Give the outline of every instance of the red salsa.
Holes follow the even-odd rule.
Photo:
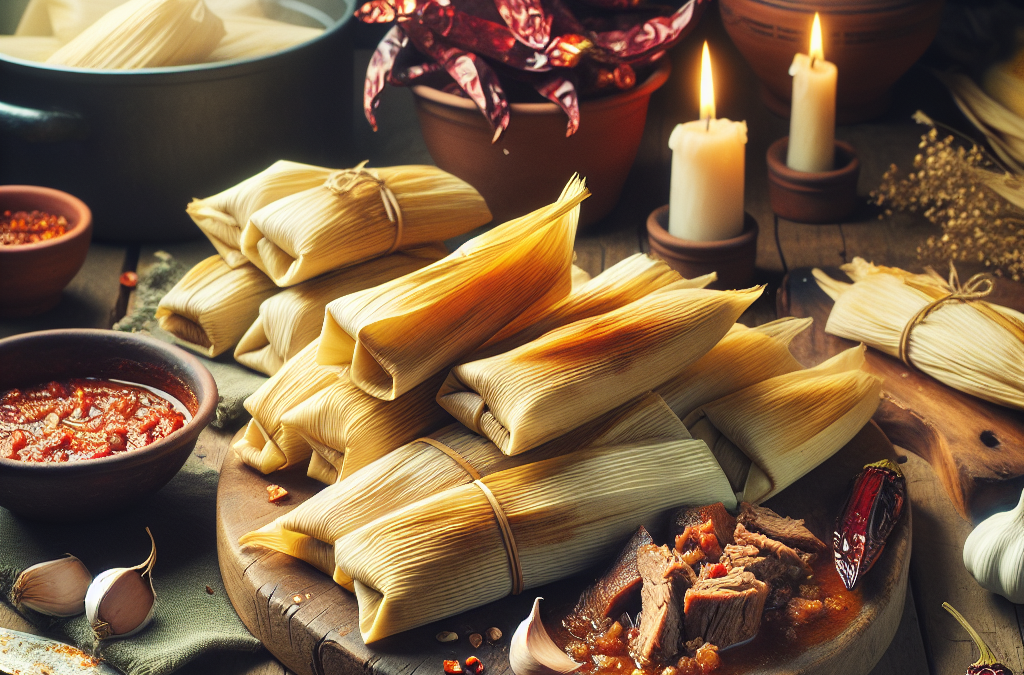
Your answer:
[[[29,212],[5,210],[0,218],[0,246],[9,245],[31,244],[55,238],[65,234],[70,228],[69,223],[64,216],[59,216],[35,210]]]
[[[168,400],[145,388],[123,383],[94,379],[73,379],[65,382],[51,382],[28,389],[12,389],[0,394],[0,458],[32,462],[62,462],[88,460],[139,449],[167,436],[185,424],[185,416]]]

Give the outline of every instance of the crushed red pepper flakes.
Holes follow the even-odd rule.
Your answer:
[[[267,486],[268,496],[268,501],[273,503],[283,499],[289,495],[288,491],[280,486],[275,484]]]
[[[214,589],[208,585],[205,588],[207,594],[212,595],[215,593]]]
[[[464,672],[460,663],[458,660],[443,660],[443,670],[446,675],[460,675]]]
[[[119,280],[121,285],[129,288],[133,288],[137,286],[139,278],[137,273],[133,271],[125,271],[120,275]]]
[[[62,236],[68,232],[70,225],[64,216],[58,216],[46,212],[35,210],[29,212],[5,210],[0,218],[0,245],[19,245],[36,243]]]

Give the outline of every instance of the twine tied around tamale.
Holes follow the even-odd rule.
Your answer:
[[[912,365],[909,360],[908,352],[910,335],[914,328],[925,320],[931,312],[950,302],[958,302],[969,303],[981,300],[991,294],[994,287],[994,280],[991,274],[985,273],[974,274],[965,284],[961,285],[955,268],[951,261],[948,285],[951,292],[926,304],[905,326],[900,337],[899,346],[899,358],[908,366]]]
[[[366,168],[369,160],[365,160],[353,168],[337,171],[331,174],[324,183],[324,187],[339,196],[348,192],[361,181],[368,181],[374,183],[379,189],[385,211],[390,222],[394,223],[396,227],[394,240],[390,248],[386,251],[385,255],[390,255],[397,250],[401,242],[403,231],[403,215],[396,196],[390,188],[375,170]]]
[[[519,595],[524,589],[523,571],[516,544],[510,524],[500,504],[487,486],[478,478],[473,484],[477,486],[489,501],[499,526],[504,543],[512,574],[512,595]]]
[[[482,477],[471,464],[463,457],[454,450],[445,444],[435,439],[424,437],[416,440],[430,445],[442,452],[454,461],[470,475],[473,480],[478,480]]]

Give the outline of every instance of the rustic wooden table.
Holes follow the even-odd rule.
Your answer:
[[[645,229],[646,214],[667,201],[670,153],[666,144],[673,125],[696,117],[699,50],[703,38],[712,44],[719,115],[748,121],[746,209],[760,222],[756,280],[769,286],[764,296],[742,319],[751,325],[775,318],[775,292],[787,268],[840,264],[858,255],[888,265],[920,268],[916,248],[935,228],[924,220],[900,214],[881,218],[866,204],[846,223],[820,226],[775,221],[768,205],[765,154],[768,144],[788,133],[788,122],[770,114],[758,98],[756,80],[723,31],[716,12],[710,12],[695,34],[673,52],[673,77],[653,96],[640,152],[618,207],[605,221],[577,237],[577,264],[594,274],[647,246]],[[960,675],[976,657],[972,642],[940,605],[947,600],[966,614],[998,656],[1015,672],[1024,672],[1024,609],[981,589],[966,572],[961,561],[962,545],[971,528],[954,510],[934,472],[924,460],[910,454],[905,465],[914,512],[913,552],[907,601],[902,624],[890,648],[873,671],[874,675]],[[64,327],[108,327],[123,314],[131,298],[117,281],[122,270],[144,271],[161,248],[189,265],[215,253],[205,240],[157,247],[93,243],[86,263],[55,310],[30,320],[0,321],[0,337],[36,330]],[[865,196],[892,162],[904,167],[912,161],[922,129],[909,118],[918,107],[940,120],[963,123],[948,97],[927,70],[917,67],[895,87],[893,105],[887,117],[874,123],[840,127],[836,135],[857,147],[862,165],[859,190]],[[410,92],[394,88],[386,92],[378,116],[381,132],[372,134],[357,111],[355,123],[354,155],[371,159],[374,164],[432,163],[417,126]],[[182,669],[187,674],[284,675],[286,669],[266,653],[250,656],[216,655]],[[210,467],[219,468],[233,430],[221,431],[206,429],[195,451]],[[31,631],[23,620],[0,603],[0,626]],[[357,88],[370,52],[357,52]]]

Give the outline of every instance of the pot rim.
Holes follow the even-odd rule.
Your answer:
[[[667,228],[669,207],[671,205],[666,204],[654,210],[648,217],[646,225],[649,236],[661,246],[673,252],[712,253],[721,255],[748,246],[752,240],[756,242],[759,232],[759,224],[750,212],[744,211],[744,227],[739,235],[725,240],[699,241],[681,239],[669,233]]]
[[[264,65],[268,61],[299,52],[322,42],[350,25],[354,16],[355,4],[353,0],[343,0],[345,7],[343,15],[317,37],[281,50],[255,57],[186,65],[119,70],[71,67],[51,64],[23,59],[0,53],[0,62],[28,68],[44,74],[60,75],[64,73],[108,79],[119,78],[119,83],[129,77],[140,77],[148,79],[162,75],[187,74],[197,73],[218,75],[230,70],[252,65]]]
[[[30,185],[1,185],[0,190],[0,200],[7,195],[46,195],[68,206],[69,210],[73,210],[76,215],[76,221],[70,230],[63,235],[55,238],[33,243],[7,246],[0,246],[0,258],[33,252],[68,245],[74,240],[84,236],[88,238],[92,224],[92,214],[88,206],[80,199],[66,192],[53,188]]]
[[[642,96],[648,96],[663,85],[668,79],[671,69],[670,59],[662,57],[656,68],[645,81],[630,89],[619,93],[594,99],[580,101],[581,115],[583,110],[595,110],[622,105],[626,101]],[[477,110],[476,104],[463,97],[447,93],[425,85],[415,85],[410,88],[417,97],[442,105],[464,110]],[[510,103],[510,110],[517,115],[539,115],[561,113],[561,108],[551,102],[537,102],[533,103]]]
[[[788,147],[789,135],[773,141],[766,152],[766,162],[770,173],[793,184],[811,188],[816,187],[820,188],[850,180],[852,176],[858,174],[860,166],[859,158],[855,149],[850,143],[834,138],[835,160],[844,161],[843,165],[828,171],[818,172],[804,172],[790,168],[786,163],[786,154]]]

